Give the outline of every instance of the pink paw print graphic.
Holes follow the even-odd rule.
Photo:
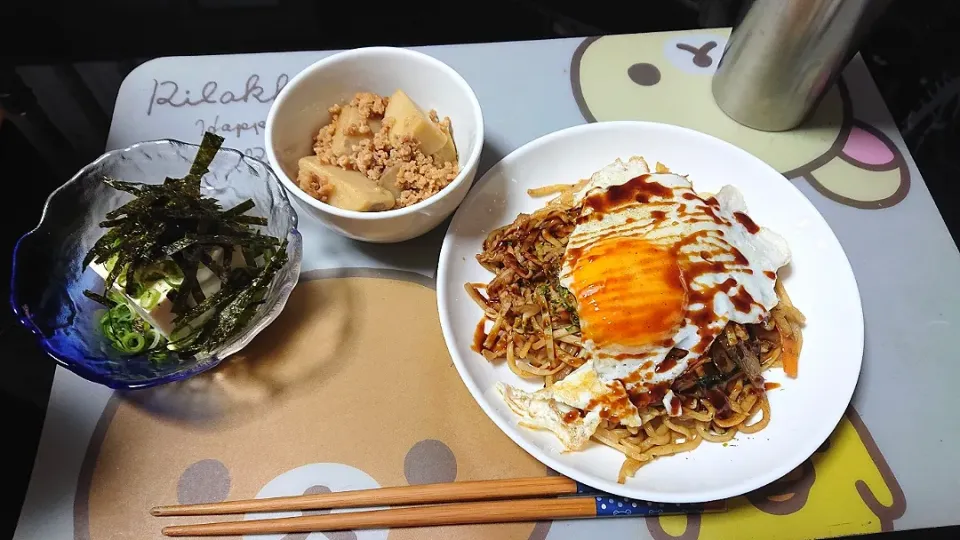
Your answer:
[[[855,118],[849,93],[843,80],[829,90],[811,117],[799,128],[786,132],[772,133],[753,130],[731,120],[715,105],[710,89],[710,82],[726,44],[729,30],[712,29],[700,31],[608,36],[586,39],[574,53],[571,69],[572,90],[586,121],[647,120],[683,126],[721,138],[750,152],[770,164],[791,180],[802,178],[828,199],[856,208],[875,209],[893,206],[905,198],[909,190],[910,178],[906,161],[896,146],[882,131]]]

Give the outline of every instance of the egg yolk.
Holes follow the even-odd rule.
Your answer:
[[[600,240],[585,248],[568,262],[571,266],[571,292],[576,296],[583,339],[591,339],[598,348],[612,345],[633,349],[660,343],[672,337],[684,320],[687,296],[676,254],[640,238],[630,237],[611,237]]]

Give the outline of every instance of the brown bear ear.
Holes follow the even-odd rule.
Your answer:
[[[350,529],[345,531],[333,531],[322,533],[329,540],[357,540],[357,534]],[[328,486],[322,485],[314,485],[304,490],[303,494],[307,495],[332,493],[332,491]],[[281,537],[281,540],[307,540],[311,533],[291,533]],[[317,515],[328,514],[332,510],[326,509],[324,510],[308,510],[302,511],[302,515]]]
[[[805,461],[786,475],[770,484],[747,494],[744,496],[759,510],[770,515],[787,515],[797,512],[802,509],[808,498],[816,477],[816,472],[811,458]]]
[[[817,448],[818,449],[814,452],[818,454],[825,452],[830,448],[831,444],[830,437],[829,437]]]
[[[452,450],[443,442],[433,439],[426,439],[418,442],[409,449],[404,460],[404,475],[409,485],[452,482],[456,480],[457,472],[457,460]]]
[[[332,493],[332,491],[327,485],[315,485],[309,487],[303,491],[303,495],[311,495]],[[319,510],[304,510],[302,515],[320,515],[330,513],[331,509],[323,509]],[[285,537],[283,540],[292,540]]]
[[[669,518],[676,519],[685,519],[685,527],[683,531],[679,536],[675,536],[667,532],[663,527],[660,520],[663,519],[659,516],[651,517],[644,519],[649,533],[654,540],[696,540],[700,537],[701,519],[701,514],[689,514],[678,516],[669,516]]]
[[[214,459],[203,459],[190,465],[181,473],[177,487],[177,496],[179,504],[191,504],[221,502],[227,499],[231,485],[231,476],[229,470],[221,461]]]

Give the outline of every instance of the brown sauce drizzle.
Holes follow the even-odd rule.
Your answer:
[[[481,320],[478,324],[474,332],[473,341],[471,348],[474,351],[478,353],[483,349],[483,344],[487,337],[485,330],[485,320]]]
[[[736,310],[745,313],[749,313],[755,303],[755,301],[751,295],[747,292],[745,288],[741,287],[736,294],[729,296],[729,297]]]
[[[779,383],[771,382],[765,382],[764,385],[764,390],[767,391],[779,388],[781,386]]]
[[[736,248],[728,245],[729,251],[735,258],[732,262],[715,261],[709,251],[703,250],[699,254],[702,261],[687,261],[682,269],[682,273],[687,283],[691,283],[697,278],[707,274],[718,274],[727,272],[732,269],[746,271],[750,268],[736,268],[746,266],[750,263],[743,254]],[[691,313],[691,318],[698,327],[702,328],[712,316],[711,310],[713,298],[717,292],[730,293],[737,283],[733,278],[729,278],[718,286],[705,290],[697,290],[689,287],[687,291],[689,304],[703,303],[705,308]],[[741,288],[737,294],[731,296],[731,301],[737,310],[746,313],[750,313],[752,305],[755,301],[745,289]],[[675,252],[679,254],[683,247],[693,244],[704,237],[717,238],[713,231],[700,231],[686,237],[675,245]]]
[[[734,217],[748,232],[752,234],[756,234],[760,229],[759,227],[749,216],[742,212],[734,212]]]
[[[656,368],[656,373],[663,373],[668,371],[674,368],[677,363],[677,359],[668,357],[663,360]]]
[[[631,396],[631,401],[638,409],[642,409],[650,405],[653,401],[648,392],[641,392]]]
[[[745,288],[741,287],[735,294],[731,294],[733,289],[737,288],[738,284],[733,278],[728,278],[717,287],[718,290],[726,293],[737,311],[749,314],[755,301]]]
[[[656,182],[648,182],[650,174],[642,174],[621,185],[610,186],[602,192],[590,195],[584,200],[584,208],[590,208],[595,211],[601,212],[610,210],[632,202],[647,203],[654,197],[665,198],[670,196],[673,192],[672,188],[668,187]]]
[[[729,418],[734,414],[725,395],[722,391],[716,388],[712,388],[706,391],[706,396],[711,405],[716,409],[716,417],[721,420]]]
[[[669,403],[669,412],[671,416],[679,416],[682,411],[681,406],[681,401],[674,395]]]
[[[653,403],[661,402],[670,386],[668,382],[653,383],[645,382],[643,385],[643,390],[638,390],[631,394],[630,401],[638,408],[643,408],[648,406]]]
[[[583,213],[578,216],[575,221],[577,225],[585,223],[602,219],[605,215],[601,212],[592,212],[590,213]]]
[[[627,393],[621,385],[607,385],[611,392],[595,397],[588,402],[584,410],[592,410],[600,406],[599,415],[602,419],[608,419],[612,420],[626,417],[630,411],[630,406],[631,402]]]
[[[581,411],[576,409],[572,409],[574,410],[569,411],[563,415],[563,421],[567,423],[572,423],[578,419],[582,417]]]
[[[736,247],[730,246],[731,252],[733,254],[735,263],[741,266],[746,266],[750,263],[746,258]]]
[[[665,382],[661,382],[655,384],[647,383],[646,382],[644,386],[648,391],[653,401],[662,401],[667,392],[670,388],[669,383]]]
[[[708,216],[713,221],[719,224],[725,221],[719,217],[712,206],[707,206],[701,207],[702,215]]]
[[[767,270],[763,272],[766,277],[770,279],[776,279],[777,276],[775,272]]]
[[[681,266],[682,282],[678,285],[686,289],[687,305],[703,304],[702,309],[688,311],[685,315],[699,329],[700,342],[692,352],[702,355],[720,330],[707,326],[715,320],[713,305],[715,296],[721,292],[727,294],[734,308],[739,312],[750,313],[756,301],[733,277],[718,285],[697,290],[688,285],[703,275],[728,273],[734,271],[752,274],[748,259],[735,247],[726,241],[722,231],[700,230],[680,239],[671,250]],[[590,208],[597,219],[613,209],[638,203],[649,203],[651,199],[675,197],[673,188],[649,180],[649,173],[636,177],[621,185],[609,187],[602,192],[587,196],[584,200],[584,209]],[[688,201],[704,201],[704,205],[696,205],[688,212],[687,204],[680,204],[680,214],[693,217],[695,221],[710,221],[722,225],[730,223],[718,215],[720,204],[714,196],[702,198],[689,191],[685,191],[678,197]],[[588,260],[579,260],[585,252],[585,247],[577,248],[570,247],[565,255],[569,262],[586,263],[595,262],[594,254],[587,254]],[[759,226],[743,212],[734,212],[733,218],[752,234],[759,232]],[[699,254],[702,260],[690,261],[688,254],[680,255],[687,246],[695,245],[705,239],[707,246]],[[661,400],[668,386],[658,387],[659,396],[644,391],[634,398],[646,403]],[[656,373],[664,373],[675,367],[677,360],[666,359],[656,367]],[[650,372],[647,366],[623,380],[630,385],[644,379],[643,371]],[[662,210],[652,210],[649,215],[656,220],[664,220],[667,214]],[[731,414],[728,404],[718,402],[713,405],[720,411],[726,408],[724,414]],[[715,260],[719,254],[729,254],[734,260],[719,261]],[[766,270],[765,275],[772,279],[775,274]],[[609,242],[611,247],[623,241]],[[631,355],[615,355],[619,361],[621,356],[635,357]],[[634,218],[628,218],[627,223],[634,222]],[[616,286],[607,282],[606,286]],[[645,387],[652,383],[644,382]]]
[[[636,370],[630,373],[622,379],[623,383],[628,385],[652,378],[652,374],[648,371],[654,366],[652,360],[647,360]],[[632,355],[623,354],[613,355],[614,356],[600,354],[601,357],[611,357],[618,360],[625,360],[632,357]]]

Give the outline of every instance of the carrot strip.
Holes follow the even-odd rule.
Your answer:
[[[780,333],[782,352],[780,357],[785,373],[790,377],[795,379],[798,375],[798,365],[800,346],[794,335],[788,336],[782,327],[778,324],[778,329]]]

